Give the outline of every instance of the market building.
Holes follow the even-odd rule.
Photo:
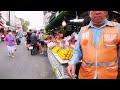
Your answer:
[[[7,11],[0,11],[0,32],[3,33],[4,33],[4,31],[8,29],[8,25],[7,24],[9,21],[9,12]]]
[[[1,24],[0,30],[3,32],[9,29],[10,30],[16,30],[15,24],[16,24],[15,11],[0,11],[0,26]]]
[[[15,11],[9,11],[9,20],[10,26],[9,24],[9,29],[13,31],[14,30],[15,32],[16,29],[15,24],[16,24]]]
[[[23,31],[21,22],[19,18],[15,16],[15,23],[16,31],[22,33]]]

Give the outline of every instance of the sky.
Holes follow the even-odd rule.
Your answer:
[[[29,30],[30,29],[35,28],[36,29],[40,29],[41,27],[42,25],[43,27],[43,11],[15,11],[15,15],[19,18],[23,18],[25,20],[30,22]]]

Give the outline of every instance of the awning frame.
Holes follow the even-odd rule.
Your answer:
[[[50,28],[51,30],[54,25],[55,23],[56,22],[60,19],[64,17],[64,15],[68,12],[66,11],[61,11],[57,17],[54,17],[56,18],[52,20],[45,28],[46,31],[50,30]]]

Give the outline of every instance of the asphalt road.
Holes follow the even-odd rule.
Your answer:
[[[6,45],[5,46],[4,42],[0,42],[0,79],[56,79],[56,78],[55,74],[54,74],[51,66],[49,61],[47,57],[44,56],[39,54],[37,55],[32,56],[30,55],[30,51],[27,50],[25,44],[25,40],[23,37],[21,45],[17,45],[16,48],[17,46],[17,51],[15,51],[15,57],[13,58],[8,56],[8,53]]]

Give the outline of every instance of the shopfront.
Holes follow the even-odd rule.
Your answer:
[[[0,24],[0,33],[4,33],[4,28],[5,28],[1,22]]]

